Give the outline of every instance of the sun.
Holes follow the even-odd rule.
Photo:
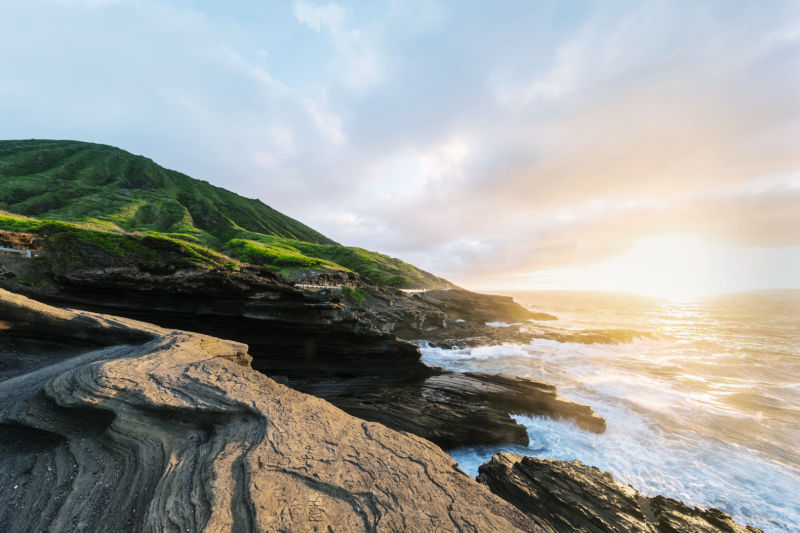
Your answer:
[[[780,269],[797,263],[800,248],[780,251],[762,247],[738,246],[712,241],[697,235],[678,234],[655,236],[639,240],[628,250],[614,257],[583,267],[531,272],[526,275],[526,288],[535,289],[555,288],[577,290],[599,290],[631,292],[654,297],[678,300],[696,299],[712,295],[759,288],[770,288],[769,283],[787,276]]]
[[[721,262],[721,250],[719,245],[712,244],[698,237],[687,235],[667,235],[640,240],[628,251],[605,262],[598,265],[599,273],[603,274],[608,285],[623,290],[656,297],[682,300],[702,297],[727,290],[726,270],[719,270],[715,267]]]

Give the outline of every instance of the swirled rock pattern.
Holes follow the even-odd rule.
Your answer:
[[[491,490],[523,511],[545,531],[557,533],[757,533],[761,530],[734,522],[731,516],[717,509],[701,509],[688,506],[679,501],[661,496],[646,497],[630,486],[616,481],[611,474],[575,461],[568,462],[551,459],[541,459],[509,453],[499,453],[479,468],[478,481],[488,486]]]
[[[364,306],[358,306],[327,290],[302,290],[283,281],[272,271],[249,266],[233,272],[192,269],[162,269],[145,265],[114,264],[51,272],[55,257],[38,261],[0,256],[0,287],[13,287],[45,302],[152,322],[166,328],[183,329],[247,343],[253,368],[299,391],[319,396],[354,416],[423,437],[444,448],[474,445],[529,444],[528,432],[510,414],[526,414],[570,419],[589,430],[603,432],[606,424],[589,407],[566,400],[550,385],[520,378],[473,373],[468,376],[424,365],[419,348],[394,336],[397,331],[436,333],[428,328],[437,323],[458,327],[470,323],[444,320],[448,313],[478,321],[477,330],[507,330],[485,326],[485,320],[514,320],[522,316],[535,316],[507,297],[483,295],[462,290],[436,291],[410,297],[398,290],[363,287]],[[20,279],[43,279],[41,284],[29,285],[13,282]],[[10,280],[3,280],[3,264],[9,269]]]
[[[468,477],[437,447],[423,439],[351,417],[323,400],[294,391],[249,368],[250,359],[243,344],[91,313],[55,309],[0,290],[0,351],[4,360],[25,359],[0,385],[0,531],[185,531],[538,531],[522,513]],[[71,348],[67,352],[44,355],[35,351],[61,339]]]

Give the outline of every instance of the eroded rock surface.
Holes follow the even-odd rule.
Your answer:
[[[51,273],[46,256],[40,260],[0,258],[15,277],[4,284],[9,287],[15,279],[36,277],[48,281],[40,286],[27,286],[27,294],[53,303],[155,323],[162,327],[194,331],[247,343],[255,369],[298,390],[323,398],[353,415],[427,438],[443,447],[491,444],[528,444],[526,428],[512,420],[511,414],[529,414],[583,420],[590,408],[556,396],[554,388],[536,382],[478,374],[466,377],[422,364],[418,347],[395,336],[394,330],[417,319],[419,313],[446,316],[440,308],[397,291],[366,287],[367,304],[363,309],[348,304],[330,291],[304,291],[283,281],[275,273],[262,268],[245,267],[235,272],[169,269],[114,263],[106,258],[98,258],[98,265]],[[449,302],[451,312],[469,308],[474,317],[506,319],[529,312],[506,297],[497,297],[459,291],[430,291],[438,302]],[[482,301],[489,302],[485,311],[480,311]],[[601,425],[592,424],[593,431],[602,431]],[[508,316],[494,316],[504,309]]]
[[[616,481],[611,474],[575,461],[568,462],[551,459],[541,459],[508,453],[499,453],[479,468],[478,481],[486,485],[493,492],[524,512],[545,531],[563,533],[624,533],[631,532],[654,533],[753,533],[761,531],[751,526],[743,526],[734,522],[731,516],[717,509],[701,509],[688,506],[679,501],[661,496],[645,497],[630,486]]]
[[[12,339],[6,355],[32,348],[22,341],[44,333],[51,339],[75,340],[78,354],[46,361],[0,383],[0,528],[8,532],[46,531],[498,531],[537,530],[523,514],[468,477],[438,448],[425,440],[352,417],[322,400],[285,387],[250,368],[245,344],[90,313],[55,309],[0,290],[0,319],[4,326],[2,339]]]
[[[585,405],[577,403],[560,396],[554,386],[523,377],[477,373],[442,373],[422,379],[414,388],[404,384],[376,387],[367,381],[350,389],[324,390],[327,385],[323,382],[306,386],[309,392],[325,397],[351,414],[383,423],[391,427],[402,427],[447,449],[463,446],[466,441],[474,445],[489,445],[503,443],[528,445],[529,439],[526,429],[509,418],[507,413],[546,416],[571,420],[584,429],[598,433],[606,431],[605,420]]]

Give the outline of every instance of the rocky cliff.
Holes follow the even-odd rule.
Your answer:
[[[253,368],[296,389],[324,398],[351,414],[432,440],[443,447],[507,443],[528,444],[526,428],[514,421],[509,414],[526,414],[568,418],[593,431],[604,432],[605,422],[588,408],[559,396],[553,386],[526,379],[478,374],[466,376],[424,366],[418,347],[398,339],[389,324],[412,324],[420,314],[441,316],[446,323],[449,318],[441,308],[396,291],[365,287],[367,306],[348,305],[341,296],[325,291],[300,290],[264,268],[244,267],[234,272],[196,269],[167,269],[109,262],[99,256],[97,264],[57,270],[46,255],[38,260],[0,256],[0,284],[52,303],[144,320],[166,327],[194,331],[247,343],[253,360]],[[452,291],[459,302],[472,297],[472,313],[478,316],[483,296],[465,291]],[[501,305],[517,313],[529,313],[506,298]],[[495,305],[482,316],[495,318]]]
[[[244,344],[87,312],[56,309],[0,290],[0,352],[6,364],[0,389],[0,529],[5,532],[50,531],[320,531],[539,531],[522,513],[468,477],[440,449],[425,440],[352,417],[322,400],[294,391],[249,368],[250,357]]]

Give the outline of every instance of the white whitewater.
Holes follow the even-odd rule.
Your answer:
[[[661,494],[705,507],[714,506],[732,514],[740,522],[752,524],[769,532],[800,531],[800,308],[800,291],[769,291],[682,302],[648,299],[629,295],[583,292],[510,292],[522,305],[559,316],[558,327],[567,330],[608,329],[632,329],[653,335],[624,344],[580,344],[538,339],[527,345],[509,345],[463,349],[422,348],[424,362],[456,371],[503,372],[540,379],[556,385],[562,395],[587,404],[607,420],[608,431],[601,435],[585,432],[569,423],[521,416],[517,420],[526,426],[532,441],[529,447],[462,448],[450,453],[465,470],[475,475],[479,465],[497,451],[509,450],[536,456],[580,461],[613,473],[619,479],[650,495]]]

